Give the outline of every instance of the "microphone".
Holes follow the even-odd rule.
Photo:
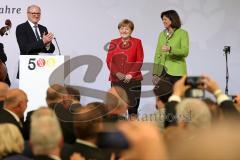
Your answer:
[[[60,49],[57,41],[55,36],[54,35],[54,40],[57,46],[57,47],[59,54],[60,56],[61,54]]]

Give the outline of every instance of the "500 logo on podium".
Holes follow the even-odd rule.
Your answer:
[[[56,59],[53,57],[49,57],[51,58],[44,58],[46,59],[42,58],[37,58],[39,59],[34,58],[30,58],[28,64],[28,69],[31,70],[35,70],[37,68],[46,68],[44,67],[50,68],[54,67],[56,63]]]

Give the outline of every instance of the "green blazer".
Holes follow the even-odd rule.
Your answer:
[[[158,42],[155,54],[153,72],[153,74],[157,75],[161,75],[163,67],[164,66],[168,74],[174,76],[182,76],[186,74],[187,74],[187,70],[185,58],[188,56],[189,50],[189,39],[187,31],[186,31],[182,29],[176,29],[173,33],[171,37],[167,40],[167,33],[164,31],[161,32],[159,36]],[[166,44],[171,47],[171,48],[170,52],[163,52],[161,49],[163,44]]]

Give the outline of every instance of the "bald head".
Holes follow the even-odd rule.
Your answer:
[[[6,83],[0,82],[0,101],[3,101],[5,99],[7,92],[9,88],[9,87]]]
[[[28,5],[27,12],[31,12],[32,10],[37,9],[41,11],[41,8],[37,5],[30,5],[29,7]]]
[[[21,108],[23,111],[24,112],[27,105],[27,101],[28,101],[26,93],[23,90],[16,88],[12,89],[9,89],[7,93],[6,98],[4,102],[4,107],[11,110],[15,108],[21,107]]]

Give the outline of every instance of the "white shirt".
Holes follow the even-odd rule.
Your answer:
[[[96,148],[98,147],[94,144],[80,139],[77,139],[76,142],[82,144],[95,148]]]
[[[34,24],[30,21],[28,19],[28,22],[30,25],[34,33],[34,34],[36,37],[37,38],[35,31],[35,26],[34,28],[35,24]],[[37,27],[37,31],[40,37],[40,39],[42,39],[41,34],[39,28],[40,27]],[[50,45],[46,45],[45,47],[47,51],[48,50],[50,49]],[[37,23],[37,25],[38,25],[38,24]]]
[[[53,155],[49,155],[49,157],[55,160],[60,160],[62,159],[57,156]]]
[[[29,23],[36,37],[36,33],[35,33],[35,27],[34,27],[36,24],[33,24],[31,21],[28,20]],[[37,31],[39,36],[40,36],[40,39],[42,39],[41,34],[39,28],[37,27]],[[39,25],[37,24],[37,25]],[[36,38],[37,38],[37,37]]]

